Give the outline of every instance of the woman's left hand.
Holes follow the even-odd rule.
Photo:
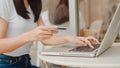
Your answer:
[[[86,37],[78,37],[72,36],[68,36],[64,38],[68,41],[67,42],[78,44],[82,44],[84,46],[89,46],[90,48],[94,48],[93,44],[94,45],[95,44],[99,44],[99,41],[93,37],[92,36]]]

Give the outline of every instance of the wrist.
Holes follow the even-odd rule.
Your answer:
[[[66,42],[66,43],[70,42],[67,40],[69,40],[69,36],[63,36],[63,38]]]
[[[29,39],[29,35],[26,33],[23,34],[19,36],[18,37],[25,42],[30,42],[32,40]]]

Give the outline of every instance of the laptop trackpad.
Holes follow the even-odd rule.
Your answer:
[[[101,44],[96,44],[98,45],[94,45],[93,44],[94,48],[90,48],[89,46],[79,46],[74,48],[69,51],[72,52],[91,52],[97,49],[100,45]]]

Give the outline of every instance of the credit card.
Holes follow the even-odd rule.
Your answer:
[[[68,28],[64,27],[59,27],[56,29],[61,30],[66,30]]]

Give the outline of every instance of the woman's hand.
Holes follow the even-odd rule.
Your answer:
[[[23,36],[25,36],[28,41],[40,41],[51,38],[52,36],[58,32],[57,30],[57,26],[40,26],[28,32],[23,34]]]
[[[68,41],[67,42],[78,44],[82,44],[83,46],[87,46],[87,44],[90,48],[94,48],[93,44],[99,44],[99,41],[93,37],[92,36],[86,37],[79,37],[71,36],[67,36],[64,38]]]

